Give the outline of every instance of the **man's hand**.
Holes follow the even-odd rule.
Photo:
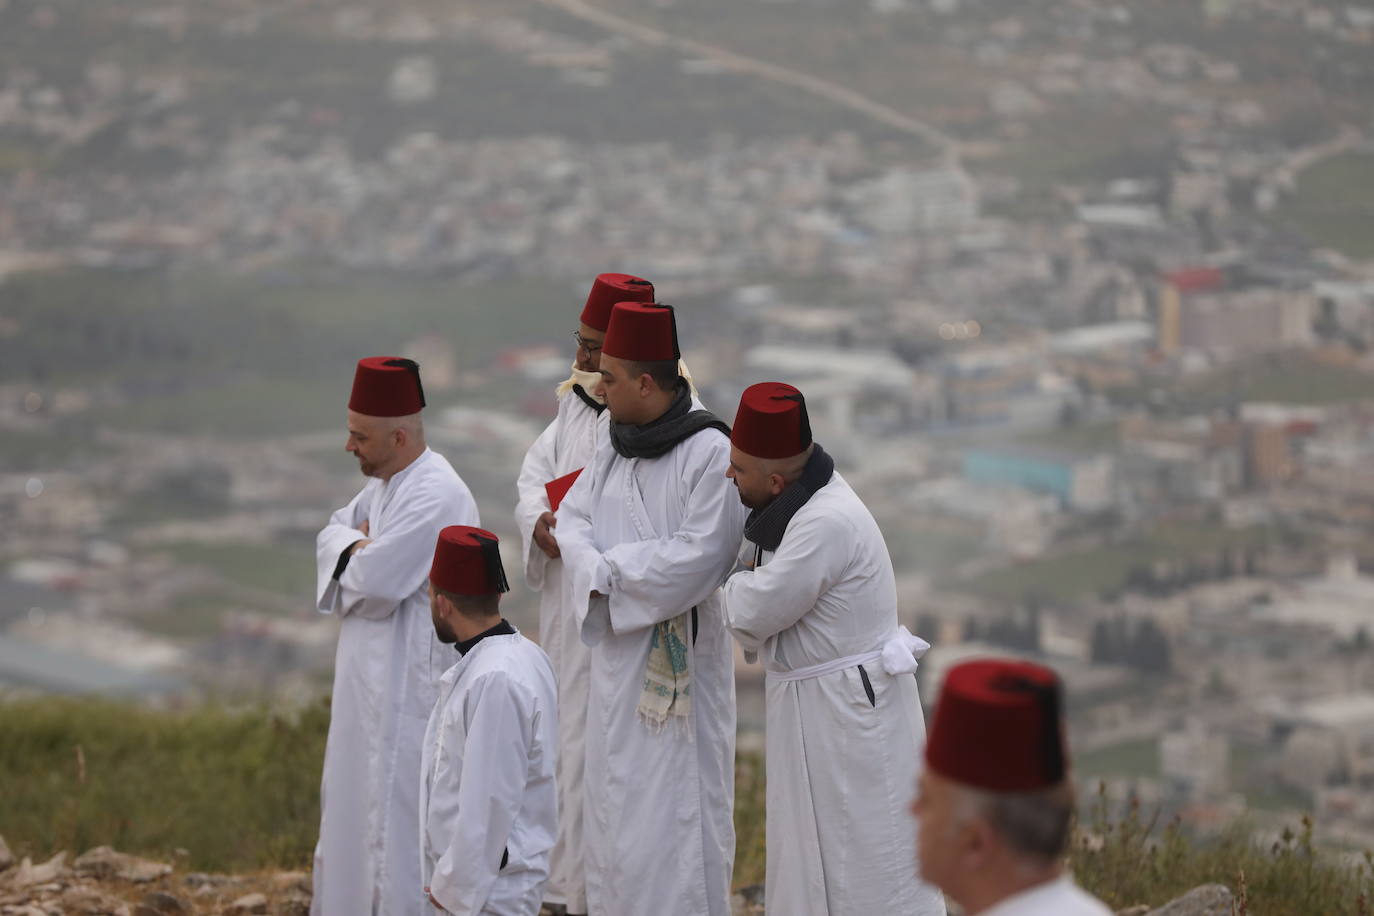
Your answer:
[[[372,542],[370,539],[361,539],[353,544],[350,550],[350,556],[356,556],[357,553]]]
[[[357,530],[361,531],[362,534],[366,536],[370,534],[369,521],[364,520],[358,528]]]
[[[556,525],[556,517],[553,512],[544,512],[538,519],[534,528],[533,537],[536,544],[550,559],[558,559],[561,555],[556,539],[552,530]]]

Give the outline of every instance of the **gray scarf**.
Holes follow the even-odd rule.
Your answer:
[[[818,443],[814,443],[812,452],[800,477],[785,489],[770,503],[761,509],[752,510],[746,522],[744,532],[745,538],[767,551],[775,552],[782,541],[787,526],[791,519],[809,500],[820,489],[828,483],[834,473],[834,461]]]
[[[658,418],[643,425],[623,424],[612,420],[609,425],[611,443],[616,452],[623,457],[651,459],[664,455],[679,443],[705,429],[715,428],[729,436],[730,427],[708,410],[692,410],[690,388],[685,379],[679,378],[676,395],[670,407]]]

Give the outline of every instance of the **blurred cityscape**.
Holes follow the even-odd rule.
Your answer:
[[[363,483],[344,446],[344,404],[357,357],[402,352],[424,366],[430,441],[465,477],[516,570],[515,473],[567,373],[577,312],[595,273],[620,269],[648,277],[679,310],[685,354],[706,402],[730,421],[739,391],[758,379],[789,380],[807,394],[817,435],[880,519],[898,575],[904,621],[935,644],[921,670],[928,704],[945,667],[980,652],[1039,656],[1065,675],[1079,778],[1212,829],[1247,814],[1261,832],[1297,810],[1314,812],[1319,838],[1336,846],[1374,847],[1374,284],[1374,6],[1315,0],[676,0],[475,0],[370,4],[345,0],[0,0],[0,691],[121,694],[163,703],[312,700],[328,691],[337,622],[313,612],[314,532]],[[740,661],[741,743],[761,747],[761,672]],[[514,575],[507,616],[534,634],[538,600]]]

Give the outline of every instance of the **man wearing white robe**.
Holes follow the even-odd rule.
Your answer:
[[[941,916],[946,911],[941,893],[913,876],[914,840],[904,813],[922,758],[925,730],[915,679],[916,657],[928,647],[898,626],[894,575],[884,540],[873,517],[812,437],[801,392],[782,383],[762,383],[745,390],[733,427],[730,475],[743,503],[751,508],[741,559],[744,568],[732,575],[722,590],[726,624],[747,652],[762,654],[766,673],[766,912],[802,916],[883,913]]]
[[[1063,867],[1072,829],[1074,800],[1062,714],[1062,684],[1052,670],[1030,662],[987,657],[958,665],[948,671],[936,706],[926,750],[926,763],[911,810],[917,820],[921,875],[940,888],[970,916],[1111,916],[1111,910],[1075,885]]]
[[[586,747],[584,818],[588,905],[596,916],[728,916],[734,834],[732,821],[735,712],[732,652],[720,613],[718,588],[732,565],[744,514],[724,475],[730,450],[723,423],[701,408],[677,373],[678,350],[673,312],[666,306],[622,302],[614,308],[603,348],[600,383],[612,421],[594,459],[573,486],[558,512],[558,538],[582,639],[592,647]]]
[[[347,450],[356,457],[368,482],[347,505],[335,512],[317,538],[317,608],[340,618],[330,722],[321,787],[321,828],[314,858],[312,915],[319,916],[422,914],[428,908],[420,894],[417,798],[421,740],[449,656],[436,639],[430,616],[426,582],[436,536],[445,525],[479,523],[473,496],[445,458],[426,447],[421,414],[424,403],[417,365],[410,361],[378,356],[359,361],[349,405]]]
[[[613,305],[621,301],[654,301],[654,288],[648,281],[629,275],[608,273],[597,276],[582,311],[572,376],[558,387],[558,414],[528,450],[519,473],[516,521],[522,537],[525,579],[528,587],[540,592],[539,642],[554,665],[559,687],[559,836],[552,855],[546,902],[562,906],[568,914],[587,914],[582,837],[582,778],[585,755],[584,739],[591,654],[577,632],[576,616],[563,586],[563,567],[555,534],[556,519],[551,497],[559,492],[558,482],[583,469],[592,458],[605,426],[605,404],[593,394],[599,383],[600,352]]]
[[[500,594],[508,589],[495,534],[472,527],[451,525],[440,533],[429,580],[433,626],[441,643],[454,645],[461,657],[441,678],[440,694],[424,736],[419,792],[422,895],[439,911],[457,916],[534,916],[539,910],[556,833],[557,687],[547,655],[500,617]]]

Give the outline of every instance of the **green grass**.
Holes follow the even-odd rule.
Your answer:
[[[1366,850],[1363,864],[1351,867],[1313,845],[1311,820],[1305,817],[1297,830],[1285,829],[1282,838],[1267,849],[1255,846],[1244,823],[1236,824],[1217,839],[1190,838],[1175,822],[1160,829],[1134,805],[1121,817],[1110,814],[1104,798],[1089,802],[1069,862],[1077,880],[1114,910],[1141,904],[1158,906],[1206,883],[1227,884],[1239,900],[1238,913],[1255,912],[1271,916],[1366,916],[1374,889],[1374,860]]]
[[[173,638],[198,639],[215,636],[221,633],[221,621],[225,611],[245,604],[227,589],[211,588],[186,593],[177,597],[170,606],[139,614],[135,620],[141,629],[154,634]]]
[[[290,717],[262,710],[235,712],[209,707],[171,714],[91,699],[0,703],[0,822],[16,855],[44,856],[63,848],[76,853],[101,844],[170,860],[176,849],[187,849],[186,866],[203,870],[248,870],[265,867],[300,867],[308,864],[318,829],[318,785],[329,710],[317,703]]]
[[[1159,559],[1183,559],[1226,548],[1263,543],[1271,533],[1261,528],[1234,530],[1210,524],[1168,524],[1132,541],[1085,550],[1062,553],[981,573],[975,579],[948,584],[957,589],[1000,601],[1020,601],[1033,594],[1052,601],[1069,602],[1117,588],[1125,582],[1132,567]]]
[[[96,700],[36,699],[0,703],[0,824],[15,855],[41,858],[63,849],[76,853],[105,843],[127,852],[176,861],[187,870],[227,872],[308,868],[318,829],[318,786],[329,713],[325,703],[315,703],[289,715],[258,708],[236,711],[213,707],[160,711]],[[1192,840],[1174,825],[1154,830],[1135,808],[1117,816],[1102,798],[1089,800],[1069,863],[1080,883],[1115,907],[1163,903],[1203,883],[1218,882],[1246,889],[1247,903],[1268,916],[1362,913],[1354,901],[1372,892],[1370,868],[1340,866],[1313,845],[1310,821],[1269,849],[1254,847],[1241,824],[1216,840]],[[761,883],[764,876],[764,767],[759,756],[741,754],[736,765],[736,887]],[[1109,753],[1134,760],[1139,754],[1125,745]],[[1091,763],[1094,755],[1084,755],[1078,765]]]
[[[581,292],[578,283],[514,280],[497,284],[463,285],[452,278],[407,272],[363,271],[298,264],[270,274],[237,276],[206,270],[76,270],[19,276],[0,286],[0,315],[18,322],[19,335],[0,341],[0,382],[27,383],[44,392],[60,386],[85,386],[120,395],[116,405],[96,408],[70,422],[182,434],[253,438],[340,427],[354,362],[360,356],[398,352],[417,338],[434,335],[450,344],[459,371],[486,368],[502,349],[536,343],[565,342]]]
[[[230,583],[256,588],[288,596],[309,595],[314,585],[314,550],[302,544],[266,544],[257,542],[181,543],[157,545],[152,549],[171,554],[180,564],[208,567]]]
[[[1028,445],[1049,446],[1067,451],[1091,452],[1114,451],[1119,443],[1118,424],[1112,420],[1107,422],[1079,423],[1068,426],[1057,426],[1047,429],[1036,430],[1021,437],[1020,441]]]
[[[918,571],[929,573],[942,573],[955,568],[983,552],[986,540],[974,527],[933,519],[919,527],[891,526],[887,544],[894,568],[900,573]]]
[[[1087,776],[1142,777],[1157,777],[1160,772],[1159,743],[1152,739],[1128,742],[1090,752],[1075,754],[1074,769],[1079,773]]]
[[[1298,175],[1296,192],[1283,200],[1271,221],[1292,228],[1314,245],[1331,248],[1355,258],[1374,259],[1374,153],[1346,153],[1321,162]]]

